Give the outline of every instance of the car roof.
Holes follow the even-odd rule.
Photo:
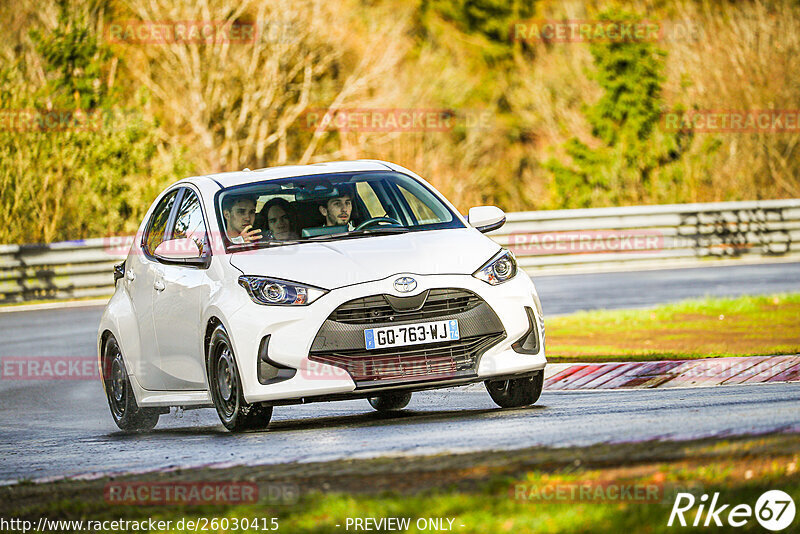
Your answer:
[[[212,180],[221,187],[225,188],[254,182],[308,175],[347,172],[380,171],[392,171],[391,167],[384,162],[377,160],[357,160],[353,161],[341,161],[321,163],[306,165],[293,165],[273,167],[254,170],[248,170],[211,174],[193,178],[187,181],[193,182],[205,177]]]

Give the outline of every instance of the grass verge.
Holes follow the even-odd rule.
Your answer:
[[[0,489],[0,515],[35,521],[39,518],[100,521],[120,519],[173,521],[167,532],[186,532],[175,526],[179,520],[228,519],[228,523],[276,518],[281,532],[347,532],[347,518],[409,518],[408,532],[422,531],[420,520],[437,519],[439,527],[426,531],[483,532],[671,532],[667,523],[677,492],[687,492],[697,497],[719,493],[719,503],[754,505],[761,493],[780,488],[800,503],[800,434],[779,434],[775,435],[696,440],[689,442],[650,442],[563,448],[541,448],[425,457],[387,458],[320,463],[256,466],[150,474],[118,478],[114,483],[229,480],[254,481],[262,488],[290,481],[297,487],[297,498],[288,504],[276,504],[266,499],[251,504],[231,506],[143,506],[109,505],[102,491],[109,479],[19,485]],[[754,517],[739,531],[763,531]],[[692,522],[697,505],[685,517]],[[211,530],[217,532],[234,532],[230,527]]]
[[[800,353],[800,293],[719,299],[709,298],[687,301],[645,309],[612,311],[608,310],[582,312],[554,318],[547,322],[547,352],[549,361],[627,360],[687,359],[713,357],[789,354]]]

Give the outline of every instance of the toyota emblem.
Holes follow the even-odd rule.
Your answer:
[[[417,287],[417,283],[415,279],[411,277],[400,277],[394,281],[394,288],[399,292],[403,293],[407,293],[413,291]]]

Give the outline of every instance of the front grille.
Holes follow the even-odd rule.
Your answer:
[[[421,309],[410,311],[396,310],[383,294],[360,298],[345,303],[338,307],[330,316],[329,320],[347,324],[371,324],[398,321],[416,321],[436,318],[467,311],[483,302],[478,296],[463,289],[431,289]]]
[[[503,332],[466,338],[438,345],[401,347],[371,350],[359,349],[309,354],[309,359],[318,362],[342,368],[349,373],[360,389],[378,385],[382,387],[396,382],[401,383],[420,381],[441,381],[474,376],[480,355],[506,336]]]
[[[309,360],[343,368],[350,374],[358,388],[379,387],[396,383],[409,383],[427,381],[440,381],[476,375],[478,362],[483,353],[506,336],[502,323],[488,304],[477,295],[464,289],[450,288],[435,288],[407,298],[388,295],[373,295],[345,302],[331,313],[316,335],[309,353]],[[364,333],[366,329],[437,320],[458,320],[460,340],[367,350]]]

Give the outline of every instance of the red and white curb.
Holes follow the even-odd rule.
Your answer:
[[[545,367],[545,390],[613,389],[669,387],[695,387],[719,385],[785,382],[800,381],[800,355],[787,356],[740,357],[641,362],[550,364]]]

